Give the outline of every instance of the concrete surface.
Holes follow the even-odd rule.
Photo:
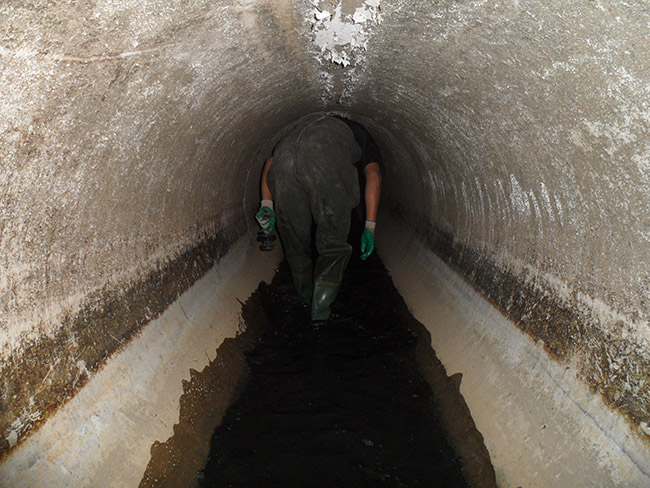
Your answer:
[[[257,286],[260,279],[271,280],[279,254],[262,255],[245,236],[237,242],[230,254],[176,301],[161,317],[153,321],[100,371],[94,375],[84,388],[0,464],[0,487],[116,487],[138,486],[151,456],[150,451],[155,441],[163,442],[174,434],[174,425],[179,422],[179,400],[184,391],[184,383],[190,379],[190,371],[201,372],[215,357],[217,349],[226,337],[235,337],[242,325],[240,314],[241,304]],[[209,435],[205,441],[207,450]]]
[[[416,318],[430,329],[432,346],[449,374],[462,373],[460,389],[478,429],[483,435],[501,487],[641,487],[650,485],[650,446],[636,435],[633,428],[619,415],[608,407],[597,393],[591,391],[580,380],[576,366],[557,363],[527,335],[500,313],[466,281],[444,262],[397,220],[384,219],[381,256],[390,268],[393,280]]]
[[[606,0],[550,1],[284,0],[154,0],[76,0],[64,2],[6,2],[0,6],[0,246],[0,452],[8,453],[79,391],[120,350],[196,282],[244,235],[258,200],[257,181],[261,164],[277,139],[299,115],[321,110],[338,110],[367,125],[385,152],[387,165],[382,214],[393,213],[423,242],[463,275],[546,354],[550,363],[571,367],[579,380],[628,424],[637,441],[650,443],[650,272],[650,12],[644,2]]]

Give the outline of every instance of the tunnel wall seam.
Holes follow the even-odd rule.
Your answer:
[[[216,232],[200,240],[196,245],[145,274],[140,280],[123,286],[107,287],[86,297],[79,310],[64,317],[58,330],[53,336],[44,337],[21,350],[16,350],[0,369],[0,376],[3,380],[3,394],[0,399],[0,460],[85,385],[89,378],[100,369],[113,354],[122,348],[149,323],[158,317],[182,294],[204,275],[226,254],[233,244],[245,231],[244,226],[232,225],[227,232]]]
[[[425,220],[416,230],[416,235],[435,253],[462,276],[475,289],[521,330],[540,343],[546,352],[557,361],[577,368],[581,379],[586,382],[590,389],[602,396],[607,405],[624,416],[643,440],[650,446],[650,356],[648,349],[641,342],[633,343],[634,335],[628,332],[629,325],[620,319],[612,324],[603,324],[592,311],[586,309],[574,292],[568,300],[561,298],[542,284],[526,279],[509,269],[503,269],[497,262],[467,246],[450,233]],[[392,216],[405,223],[393,207]]]

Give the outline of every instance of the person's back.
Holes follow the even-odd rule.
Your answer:
[[[331,305],[338,293],[345,268],[352,253],[352,248],[347,241],[350,225],[351,211],[359,203],[359,186],[355,164],[363,155],[361,148],[355,140],[355,132],[342,120],[328,115],[313,115],[301,119],[292,130],[277,145],[267,163],[262,178],[262,206],[257,219],[263,227],[265,222],[261,215],[265,208],[275,212],[279,232],[297,291],[306,301],[311,303],[313,320],[323,320],[329,318]],[[314,265],[311,254],[311,231],[312,217],[316,224],[316,246],[318,256]],[[374,244],[374,218],[372,228],[365,237]],[[378,205],[379,187],[375,191]]]

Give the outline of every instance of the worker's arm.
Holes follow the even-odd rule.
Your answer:
[[[273,201],[272,195],[267,183],[267,176],[273,161],[273,155],[267,159],[264,167],[262,175],[261,184],[261,192],[262,200],[266,200]]]
[[[261,192],[262,200],[260,206],[260,208],[255,217],[262,229],[269,232],[273,230],[276,221],[273,202],[272,195],[267,183],[267,176],[273,160],[273,155],[266,162],[263,171],[261,181]]]
[[[366,220],[373,222],[376,222],[381,190],[381,184],[382,178],[380,168],[378,163],[370,163],[364,167],[365,178],[366,180],[365,190]]]
[[[365,192],[366,216],[365,227],[361,243],[361,259],[366,260],[374,250],[374,236],[378,209],[380,198],[382,178],[380,168],[378,163],[370,163],[364,167],[365,179],[366,179]]]

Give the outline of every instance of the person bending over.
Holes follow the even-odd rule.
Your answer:
[[[365,260],[374,251],[374,237],[382,180],[382,161],[378,146],[368,132],[359,124],[338,116],[313,114],[299,120],[295,126],[275,147],[264,167],[261,180],[262,202],[255,218],[263,229],[271,231],[276,223],[297,293],[311,306],[311,320],[325,320],[329,318],[332,304],[338,295],[344,271],[352,253],[352,246],[347,242],[350,226],[352,210],[358,205],[360,198],[358,171],[364,173],[366,218],[361,243],[361,259]],[[312,262],[311,243],[312,218],[316,224],[316,249],[318,253],[316,261]]]

